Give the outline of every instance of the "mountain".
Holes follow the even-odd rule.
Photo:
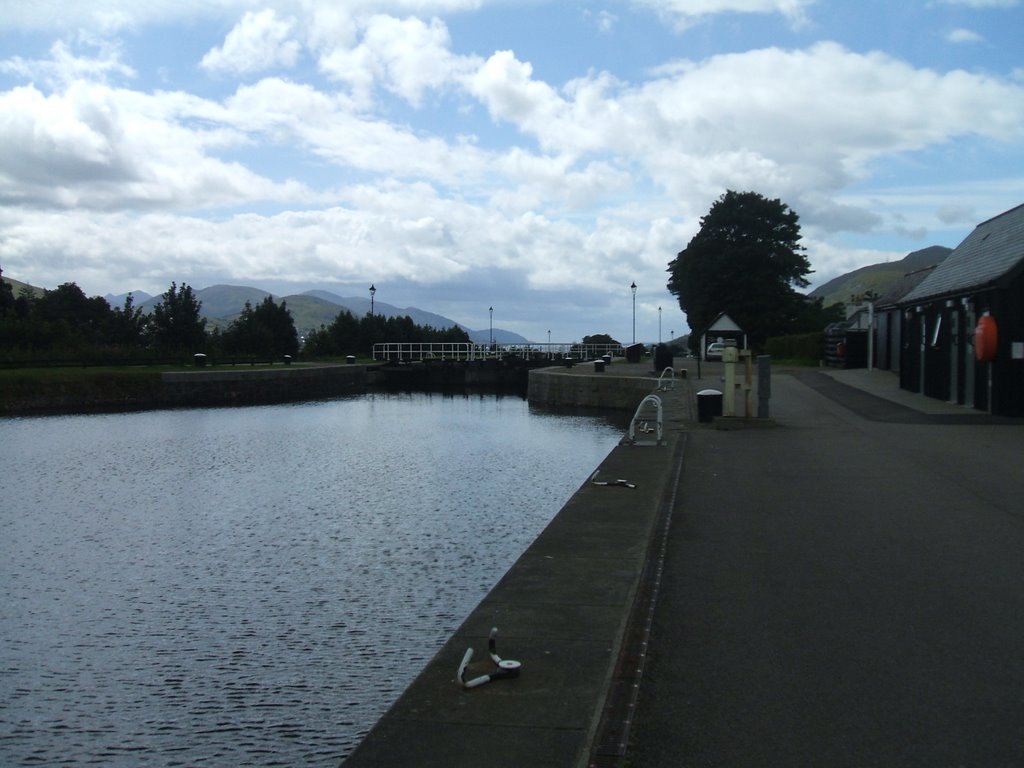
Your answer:
[[[1,279],[12,286],[12,290],[15,297],[19,296],[23,290],[27,290],[31,292],[33,296],[40,297],[43,295],[44,289],[34,286],[3,276]]]
[[[138,307],[154,297],[146,292],[137,290],[119,294],[107,294],[103,297],[112,308],[123,308],[125,300],[130,293],[133,297],[133,306]]]
[[[358,318],[370,312],[370,299],[363,297],[343,297],[324,290],[311,290],[304,293],[272,298],[278,302],[284,300],[292,314],[297,329],[301,334],[331,323],[344,308]],[[252,287],[219,284],[194,291],[196,298],[201,302],[200,313],[208,322],[208,328],[225,328],[240,315],[247,300],[253,307],[272,294],[264,290]],[[373,305],[373,313],[387,317],[410,317],[415,324],[441,329],[457,326],[466,331],[473,342],[487,344],[492,338],[496,344],[528,344],[528,340],[521,335],[500,328],[473,330],[447,317],[414,307],[400,308],[377,300]],[[133,291],[135,306],[150,314],[155,305],[162,301],[162,295],[152,296],[142,291]],[[24,288],[28,288],[41,297],[43,290],[3,276],[3,280],[11,284],[16,295]],[[103,297],[113,309],[122,307],[127,293],[107,295]]]
[[[892,293],[904,280],[907,275],[932,267],[942,262],[953,249],[936,245],[910,253],[899,261],[882,263],[866,266],[835,278],[818,287],[809,294],[812,298],[822,298],[825,307],[849,301],[851,296],[859,295],[872,291],[882,298]]]
[[[408,316],[418,325],[442,329],[458,325],[454,320],[440,315],[413,307],[400,308],[380,301],[373,301],[373,313],[387,317],[397,317]],[[326,291],[306,291],[302,296],[312,296],[346,308],[356,317],[360,317],[370,312],[371,306],[371,301],[364,297],[342,297]]]
[[[373,301],[373,313],[388,317],[409,317],[418,325],[441,329],[457,326],[466,331],[474,343],[489,343],[492,336],[491,329],[475,330],[444,316],[414,307],[399,308],[384,302]],[[337,307],[347,308],[354,316],[360,317],[370,312],[371,304],[370,300],[364,297],[344,297],[322,290],[311,290],[297,296],[284,297],[291,309],[292,302],[307,296],[335,304],[334,313],[324,323],[329,325],[338,311]],[[498,344],[525,344],[530,343],[524,336],[503,329],[493,328],[493,341]],[[298,315],[293,311],[297,328],[302,329],[318,327],[319,323],[315,325],[307,325],[300,323]]]

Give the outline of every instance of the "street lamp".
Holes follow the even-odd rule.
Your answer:
[[[659,317],[659,330],[658,343],[661,344],[662,342],[662,309],[659,305],[658,309]]]
[[[550,328],[547,332],[548,338],[548,346],[547,350],[548,354],[548,358],[551,359],[552,355],[551,346],[551,331]]]
[[[371,313],[370,311],[371,318],[374,314],[374,299],[376,291],[375,285],[371,284],[369,291],[371,298]]]
[[[634,280],[630,286],[632,294],[632,342],[635,346],[636,341],[635,330],[635,299],[637,288]]]
[[[490,318],[489,325],[489,341],[491,349],[493,350],[493,305],[489,309]]]

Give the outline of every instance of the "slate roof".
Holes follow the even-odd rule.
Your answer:
[[[991,286],[1024,262],[1024,205],[1020,205],[978,225],[949,256],[901,300],[901,304],[970,291]]]

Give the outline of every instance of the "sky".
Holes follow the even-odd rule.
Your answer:
[[[668,264],[698,230],[702,215],[729,188],[779,198],[799,215],[813,287],[863,265],[894,260],[930,245],[956,246],[976,224],[1024,202],[1024,4],[1017,0],[197,0],[0,0],[0,266],[7,277],[47,288],[74,281],[90,296],[141,290],[159,295],[174,281],[199,289],[217,284],[253,285],[283,296],[317,288],[365,298],[372,283],[379,302],[437,312],[472,328],[507,328],[535,341],[570,341],[608,332],[621,342],[669,340],[688,331],[685,316],[666,287]]]

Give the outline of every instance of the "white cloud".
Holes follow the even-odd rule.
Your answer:
[[[677,62],[658,71],[656,78],[637,87],[627,87],[602,74],[571,83],[562,93],[533,78],[532,68],[509,52],[495,53],[466,84],[495,120],[510,122],[548,151],[569,157],[611,154],[628,166],[637,165],[674,199],[699,193],[713,199],[724,188],[738,185],[792,198],[809,189],[834,191],[866,176],[877,158],[921,148],[965,135],[980,135],[999,140],[1019,139],[1024,131],[1024,93],[1020,87],[994,78],[957,71],[946,74],[920,69],[881,53],[858,54],[831,43],[822,43],[805,50],[768,49],[717,56],[702,62]]]
[[[802,26],[806,21],[806,9],[815,4],[818,0],[632,0],[634,5],[650,9],[672,22],[680,32],[711,16],[728,13],[783,14],[794,26]]]
[[[4,11],[0,16],[0,29],[9,29],[35,31],[42,30],[74,30],[84,28],[97,29],[106,33],[153,24],[165,24],[177,21],[205,17],[227,17],[243,10],[252,4],[246,0],[150,0],[141,3],[136,0],[91,0],[87,2],[68,2],[64,0],[12,0],[4,4]]]
[[[316,45],[320,51],[319,65],[322,71],[332,79],[346,83],[359,103],[369,106],[372,102],[374,88],[381,87],[419,108],[426,91],[444,88],[460,75],[478,66],[477,58],[454,55],[450,50],[451,40],[446,26],[438,17],[426,21],[412,16],[404,19],[379,14],[357,19],[335,15],[333,22],[343,30],[336,38],[326,39],[318,32]]]
[[[295,26],[295,19],[279,20],[273,9],[267,9],[257,13],[247,12],[226,37],[223,46],[211,50],[202,59],[200,65],[209,71],[243,74],[262,71],[279,67],[293,67],[300,53],[300,44],[290,37]]]
[[[221,161],[209,154],[214,150],[247,145],[251,139],[227,126],[189,127],[185,122],[223,117],[222,108],[184,94],[147,95],[80,81],[63,92],[47,95],[28,85],[0,94],[0,142],[10,150],[0,155],[0,199],[9,204],[98,210],[166,206],[179,209],[213,207],[269,198],[299,200],[310,198],[309,191],[294,181],[276,185],[238,163]]]
[[[963,28],[957,28],[948,33],[946,37],[947,41],[956,44],[970,44],[984,42],[984,37],[977,33],[971,30]]]
[[[940,2],[950,5],[959,5],[977,9],[990,8],[1011,8],[1016,7],[1020,4],[1020,0],[940,0]]]
[[[79,44],[94,51],[93,55],[77,56],[66,41],[56,41],[49,50],[50,58],[43,60],[28,60],[18,56],[0,61],[0,72],[16,75],[30,81],[38,81],[52,88],[62,87],[81,79],[105,82],[113,75],[131,79],[136,76],[135,70],[123,62],[120,46],[112,42],[80,36]]]

